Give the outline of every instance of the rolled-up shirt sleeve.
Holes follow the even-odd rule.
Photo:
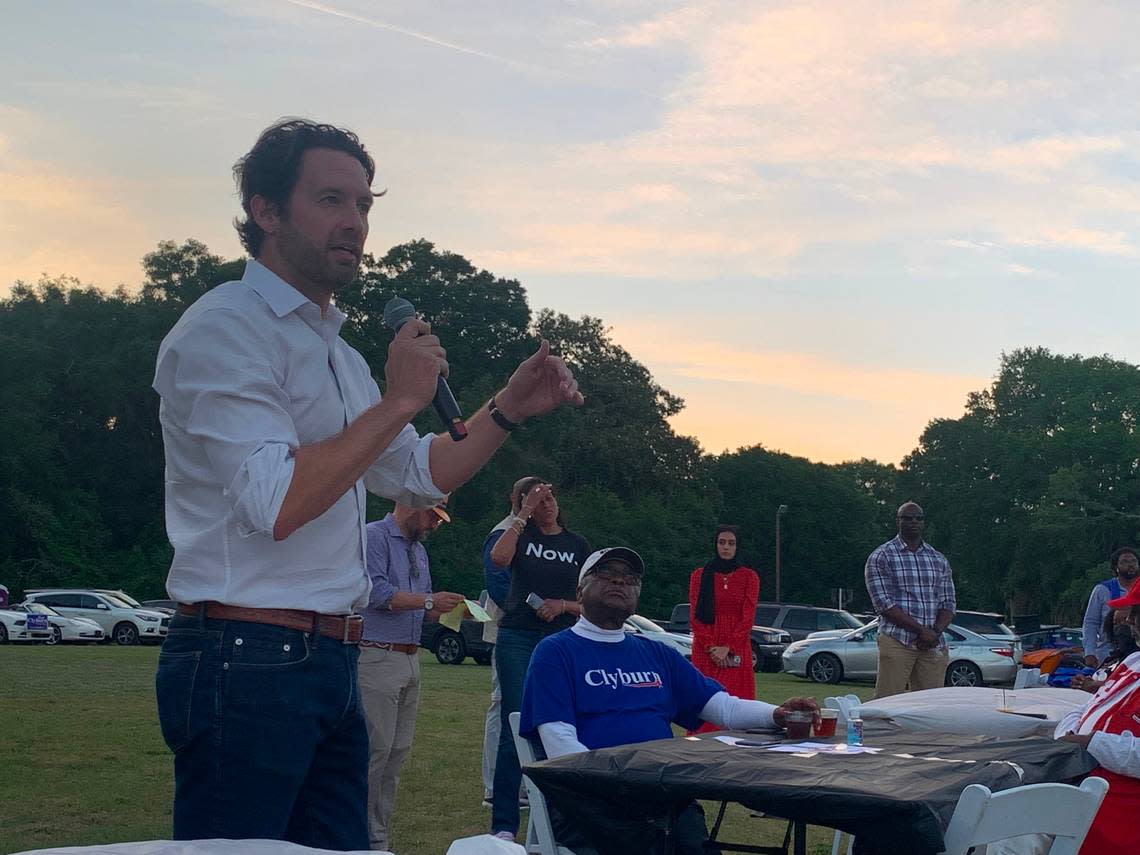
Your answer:
[[[218,308],[204,313],[180,336],[166,342],[158,357],[153,386],[188,436],[200,444],[212,469],[213,482],[219,484],[232,507],[241,535],[271,534],[294,472],[293,455],[299,444],[295,425],[288,411],[289,399],[266,357],[265,347],[253,325],[238,313]]]
[[[882,550],[878,549],[871,553],[865,566],[865,579],[866,587],[874,609],[878,615],[898,604],[894,589],[894,580],[886,557]]]
[[[419,435],[411,424],[404,427],[383,452],[365,472],[363,478],[365,488],[370,492],[411,507],[422,508],[432,507],[442,501],[445,495],[435,484],[431,475],[429,459],[431,444],[436,438],[434,434]],[[369,395],[373,404],[380,402],[380,394],[374,380],[369,377]]]
[[[1135,778],[1140,778],[1140,739],[1129,733],[1110,733],[1098,731],[1093,734],[1087,749],[1103,768],[1115,773]]]

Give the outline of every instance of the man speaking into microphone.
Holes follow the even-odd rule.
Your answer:
[[[174,554],[166,589],[179,606],[160,656],[155,681],[163,737],[175,755],[174,838],[284,839],[310,847],[339,850],[366,849],[367,736],[356,685],[360,619],[352,613],[367,602],[365,490],[412,507],[431,508],[476,473],[519,423],[563,405],[583,403],[575,379],[545,341],[494,397],[467,421],[465,439],[418,435],[409,423],[436,396],[438,379],[447,374],[446,352],[426,322],[406,319],[388,348],[383,399],[365,361],[339,334],[345,316],[332,301],[333,293],[355,279],[368,233],[375,163],[353,132],[291,118],[268,127],[234,169],[245,215],[235,223],[250,257],[242,279],[219,285],[188,308],[160,346],[153,385],[158,393],[166,459],[166,523]]]

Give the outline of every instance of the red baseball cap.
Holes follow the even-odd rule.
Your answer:
[[[1130,588],[1123,596],[1108,601],[1107,605],[1112,608],[1117,609],[1140,605],[1140,582],[1132,584]]]

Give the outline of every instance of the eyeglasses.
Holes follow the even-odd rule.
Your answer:
[[[601,579],[627,585],[640,585],[642,580],[642,575],[631,572],[608,569],[595,570],[592,574]]]
[[[902,514],[898,518],[903,521],[924,521],[924,515],[920,514],[916,515]]]

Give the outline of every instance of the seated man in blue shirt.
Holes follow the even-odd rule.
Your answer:
[[[779,706],[731,697],[719,683],[703,675],[675,651],[661,643],[623,632],[623,622],[636,611],[644,568],[642,558],[630,548],[616,547],[595,551],[581,566],[578,594],[583,614],[572,628],[543,639],[535,649],[527,675],[521,712],[520,732],[529,738],[539,737],[548,759],[582,751],[672,737],[671,723],[692,730],[707,721],[729,729],[782,728],[789,709],[818,711],[818,704],[811,698],[794,698]],[[706,845],[707,836],[702,809],[694,801],[681,813],[675,825],[675,851],[680,855],[720,852],[714,845]],[[560,843],[583,855],[602,849],[554,815],[555,834]],[[639,837],[645,847],[633,851],[623,844],[624,853],[661,851],[663,841],[647,827]]]

